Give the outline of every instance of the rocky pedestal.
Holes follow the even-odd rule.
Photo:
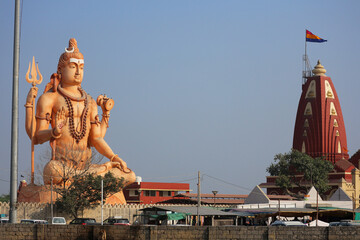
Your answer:
[[[40,185],[31,184],[27,185],[26,181],[21,181],[18,191],[18,202],[28,202],[47,203],[51,203],[51,199],[52,199],[54,203],[59,196],[60,198],[60,195],[54,191],[51,191],[51,187],[47,185]],[[122,190],[121,191],[107,198],[105,202],[107,204],[126,204],[126,201],[124,196]]]

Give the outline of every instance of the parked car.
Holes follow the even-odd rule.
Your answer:
[[[5,223],[9,223],[9,219],[7,218],[1,218],[0,221],[1,224]]]
[[[19,222],[22,224],[48,224],[48,221],[44,220],[30,219],[23,219]]]
[[[307,225],[299,221],[282,221],[278,220],[274,222],[270,225],[273,226],[307,226]]]
[[[360,226],[360,221],[358,220],[341,220],[339,226]]]
[[[103,223],[105,225],[124,225],[128,226],[131,225],[128,219],[127,218],[115,217],[109,217],[111,218],[107,218]]]
[[[55,225],[66,225],[66,221],[64,217],[55,217],[47,219],[50,224]]]
[[[87,225],[98,225],[101,223],[97,223],[95,219],[93,218],[76,218],[72,220],[69,224]]]
[[[330,221],[329,226],[340,226],[340,222],[331,222]]]
[[[7,215],[8,214],[0,214],[0,221],[1,225],[3,223],[9,223],[9,219]]]

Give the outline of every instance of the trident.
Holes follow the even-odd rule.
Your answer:
[[[40,84],[42,82],[43,78],[39,70],[38,65],[37,63],[35,66],[35,58],[33,55],[32,66],[30,61],[28,70],[26,74],[26,82],[31,83],[33,88],[36,88],[36,85]],[[34,184],[34,139],[35,123],[36,125],[35,118],[35,96],[32,100],[32,105],[31,109],[32,109],[31,129],[31,183]],[[39,74],[39,79],[37,79],[37,74]],[[29,72],[31,76],[31,78],[29,78],[29,77]],[[31,73],[30,71],[31,68]]]

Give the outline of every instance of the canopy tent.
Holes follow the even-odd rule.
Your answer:
[[[190,214],[182,213],[165,213],[167,214],[155,215],[150,215],[150,217],[155,219],[162,220],[180,220],[185,219],[187,215],[188,215]]]
[[[316,220],[312,221],[309,223],[309,226],[321,226],[328,227],[329,225],[329,223],[319,220],[317,222],[319,223],[316,224]]]

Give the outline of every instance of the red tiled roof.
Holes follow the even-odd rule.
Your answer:
[[[340,159],[342,160],[337,161],[335,165],[335,168],[337,171],[348,172],[355,168],[355,166],[349,161],[344,159]]]
[[[360,154],[360,149],[354,154],[353,154],[349,160],[354,166],[359,166]]]
[[[139,183],[135,182],[126,187],[127,190],[131,189],[138,190],[156,190],[175,191],[190,191],[190,184],[188,183],[174,183],[154,182],[141,182]]]
[[[160,203],[182,204],[195,204],[197,203],[197,199],[193,198],[178,198],[176,197],[174,198],[160,202]],[[215,199],[215,204],[217,205],[221,204],[226,205],[235,205],[244,204],[245,200],[243,199]],[[211,205],[214,204],[214,199],[209,199],[211,198],[207,199],[201,199],[201,203],[203,204],[207,204]]]
[[[244,195],[230,194],[216,194],[216,199],[244,199],[248,197],[248,195]],[[180,194],[179,194],[175,197],[182,197],[197,198],[197,194],[195,193],[182,193]],[[201,194],[201,198],[203,199],[205,198],[209,198],[213,199],[214,198],[214,194]]]
[[[216,203],[224,202],[233,202],[235,203],[239,202],[239,204],[244,202],[244,200],[249,196],[247,195],[242,195],[222,194],[217,194],[215,198]],[[285,200],[290,200],[295,199],[295,198],[288,195],[266,195],[272,200],[282,199]],[[207,203],[213,203],[214,201],[214,195],[212,194],[201,194],[201,201]],[[193,199],[197,198],[197,194],[183,193],[185,194],[179,194],[174,197],[179,198],[182,196],[186,196],[192,199]]]
[[[245,200],[243,199],[215,199],[215,203],[218,204],[244,204]],[[210,204],[214,204],[214,199],[201,199],[202,204],[203,203]]]

